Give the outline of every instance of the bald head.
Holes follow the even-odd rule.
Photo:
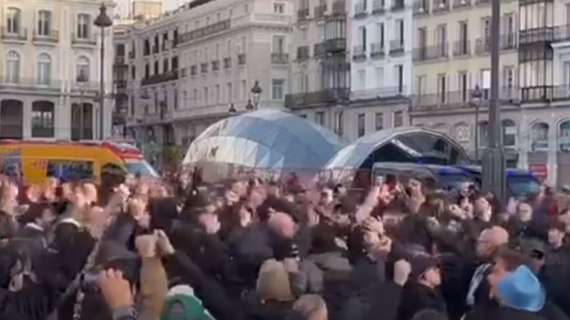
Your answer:
[[[503,228],[498,226],[493,227],[489,228],[482,231],[478,239],[477,246],[477,252],[478,256],[484,258],[492,256],[496,249],[508,243],[509,241],[509,235],[507,231]]]
[[[276,234],[284,238],[290,239],[294,237],[296,230],[296,225],[294,221],[291,216],[285,213],[279,212],[274,212],[270,217],[267,222],[270,229]]]

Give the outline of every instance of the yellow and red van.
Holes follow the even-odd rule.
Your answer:
[[[143,175],[158,176],[154,170],[146,161],[137,148],[127,144],[91,141],[87,142],[53,141],[38,141],[0,140],[0,170],[7,175],[18,178],[24,185],[35,184],[42,184],[50,177],[58,178],[61,182],[91,179],[100,182],[101,173],[104,168],[118,169],[125,173],[131,173],[137,175]]]

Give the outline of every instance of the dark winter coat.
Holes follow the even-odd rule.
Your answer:
[[[404,287],[402,292],[401,303],[398,312],[398,320],[411,320],[416,313],[425,309],[429,309],[437,311],[444,314],[446,313],[446,308],[445,303],[441,294],[437,289],[433,289],[414,281],[409,281]]]

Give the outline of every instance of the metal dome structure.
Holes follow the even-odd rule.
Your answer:
[[[191,144],[183,160],[183,165],[190,165],[198,163],[215,163],[230,164],[252,168],[279,169],[303,169],[307,168],[318,169],[322,168],[343,146],[337,136],[325,129],[313,123],[288,112],[273,110],[261,110],[224,119],[210,126]]]
[[[464,150],[460,145],[443,133],[418,127],[402,127],[404,128],[386,129],[365,136],[346,146],[335,155],[326,165],[326,169],[330,170],[339,169],[370,169],[375,162],[408,162],[453,165],[470,163],[470,159]]]

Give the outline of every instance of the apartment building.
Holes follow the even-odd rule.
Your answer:
[[[128,135],[143,143],[151,141],[163,144],[174,144],[173,112],[178,108],[179,69],[178,30],[180,17],[176,15],[168,15],[155,20],[140,21],[129,26],[126,31],[127,35],[122,43],[124,48],[128,65],[126,89],[128,96],[127,121]],[[119,79],[117,85],[121,84]]]
[[[129,107],[129,97],[127,89],[127,84],[130,78],[127,50],[129,43],[129,33],[133,23],[132,21],[116,20],[113,27],[113,43],[114,47],[113,70],[113,90],[114,106],[112,118],[113,120],[113,129],[112,127],[113,136],[127,136],[126,123]]]
[[[179,34],[179,48],[181,60],[181,70],[179,103],[180,107],[175,111],[176,143],[187,145],[211,124],[225,117],[261,108],[283,108],[286,94],[289,90],[289,72],[288,65],[290,61],[289,48],[291,41],[293,4],[291,0],[215,0],[189,3],[190,8],[180,13]],[[256,94],[251,92],[256,85],[261,91]],[[201,4],[192,8],[193,3]]]
[[[501,1],[500,70],[501,139],[507,153],[507,166],[527,168],[535,171],[553,185],[570,184],[570,137],[570,109],[568,105],[570,99],[569,80],[570,68],[568,20],[570,16],[567,5],[561,1],[521,1]],[[470,2],[465,0],[450,2],[417,1],[414,8],[416,21],[414,60],[415,86],[411,107],[411,124],[433,128],[447,133],[480,158],[488,144],[488,104],[490,81],[490,3],[483,1]],[[468,14],[458,14],[468,9]]]
[[[79,2],[71,0],[63,0],[55,2],[51,0],[31,0],[27,1],[3,0],[0,7],[0,137],[20,139],[42,138],[47,139],[88,139],[109,137],[111,130],[112,99],[107,94],[103,97],[106,107],[104,111],[103,123],[99,123],[99,92],[101,31],[93,23],[99,13],[100,2]],[[110,62],[113,57],[112,31],[107,28],[106,47],[105,59]],[[111,63],[105,63],[105,92],[110,94],[112,83]],[[108,15],[112,16],[113,10],[112,3],[108,3]],[[103,126],[104,136],[100,137],[98,127]]]
[[[406,125],[408,117],[408,98],[412,90],[413,16],[413,2],[408,0],[357,0],[349,7],[351,20],[350,27],[349,47],[352,61],[351,72],[351,103],[344,109],[345,131],[345,137],[352,140],[374,131]]]
[[[349,104],[350,82],[350,64],[347,59],[347,25],[348,3],[344,0],[294,0],[295,11],[292,51],[294,55],[290,64],[291,84],[290,93],[286,98],[286,106],[300,116],[311,120],[334,131],[342,137],[344,133],[344,119],[343,106]]]

